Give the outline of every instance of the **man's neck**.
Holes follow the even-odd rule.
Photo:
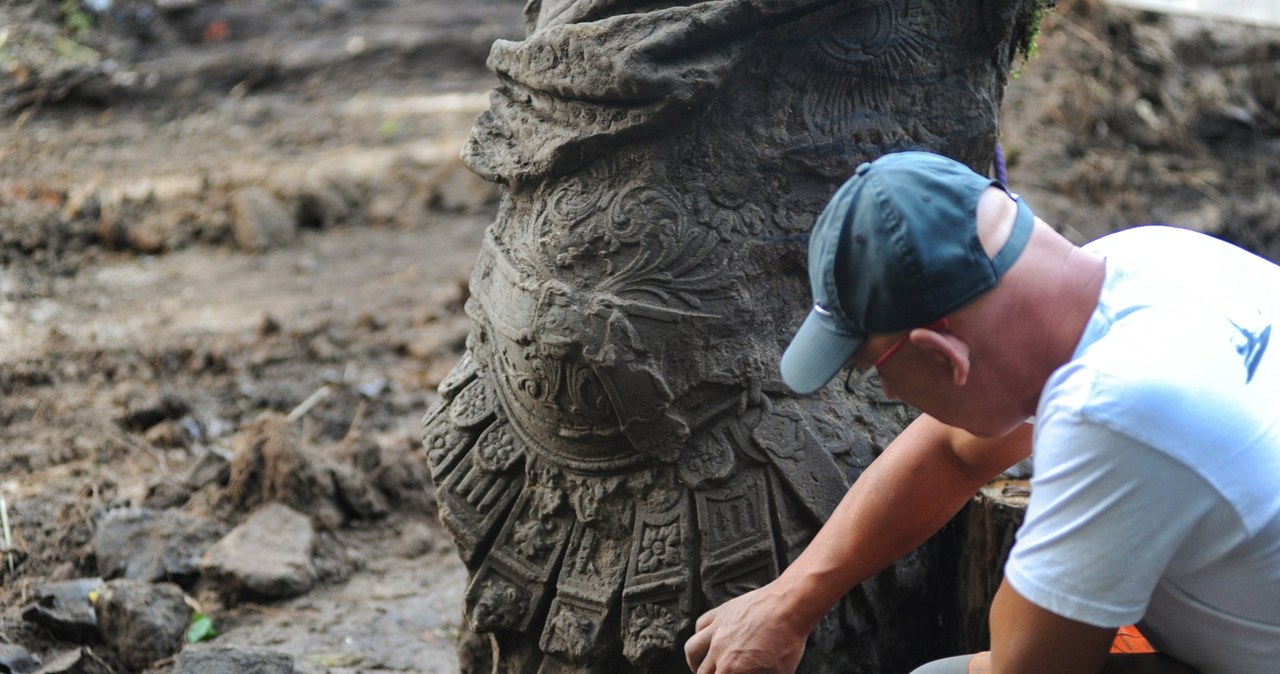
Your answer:
[[[1097,306],[1105,277],[1105,259],[1076,247],[1071,247],[1063,256],[1057,272],[1042,289],[1039,322],[1044,331],[1032,372],[1035,384],[1027,393],[1028,400],[1024,403],[1028,408],[1029,414],[1033,414],[1044,386],[1055,371],[1073,358],[1086,328]]]

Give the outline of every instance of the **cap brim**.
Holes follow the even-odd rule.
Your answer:
[[[834,377],[866,338],[850,335],[839,329],[831,317],[822,314],[812,309],[782,356],[780,367],[783,380],[788,387],[801,394],[808,394],[818,390]]]

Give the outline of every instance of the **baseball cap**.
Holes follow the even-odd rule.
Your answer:
[[[870,334],[898,332],[926,325],[954,312],[998,284],[1000,278],[1022,253],[1033,229],[1034,214],[1015,194],[1017,213],[1011,235],[994,257],[988,257],[981,244],[976,228],[977,202],[990,185],[1008,191],[1001,181],[980,175],[958,161],[927,152],[910,151],[886,155],[858,167],[852,177],[839,189],[817,219],[809,240],[809,273],[814,305],[780,360],[783,382],[800,394],[812,393],[827,383]]]

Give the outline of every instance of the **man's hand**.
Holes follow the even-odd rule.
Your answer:
[[[702,615],[696,623],[696,633],[685,645],[686,658],[691,670],[697,674],[793,674],[803,654],[809,627],[796,625],[797,618],[790,610],[776,582],[731,600]]]

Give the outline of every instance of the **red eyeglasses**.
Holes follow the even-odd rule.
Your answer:
[[[911,331],[909,330],[898,339],[876,359],[872,367],[878,369],[895,353],[908,341]],[[936,331],[944,329],[948,327],[949,323],[947,318],[943,317],[923,327],[927,329]]]

